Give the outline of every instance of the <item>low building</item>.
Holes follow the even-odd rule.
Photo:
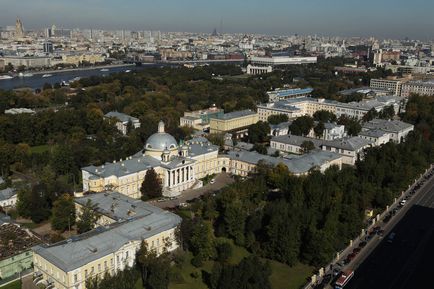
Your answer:
[[[402,84],[403,86],[404,80],[400,79],[371,79],[370,82],[370,87],[374,89],[386,90],[396,96],[401,96]]]
[[[3,60],[5,67],[9,64],[13,65],[14,68],[19,68],[17,67],[23,66],[27,68],[35,68],[50,67],[51,65],[51,61],[50,57],[30,56],[3,56],[5,57],[1,58]]]
[[[273,71],[273,70],[277,68],[286,66],[291,65],[312,64],[317,63],[317,57],[304,57],[282,56],[271,56],[269,57],[251,57],[249,65],[247,67],[247,74],[260,74],[269,73]]]
[[[261,161],[272,166],[282,164],[286,166],[291,174],[298,176],[307,175],[313,169],[317,169],[323,172],[330,167],[334,165],[340,169],[342,166],[342,157],[338,154],[318,150],[301,156],[293,156],[289,158],[275,157],[260,154],[254,151],[229,151],[228,155],[231,161],[231,173],[235,175],[246,176],[255,171],[257,166]]]
[[[324,127],[323,134],[320,136],[316,136],[316,135],[313,128],[310,132],[309,131],[308,137],[317,138],[325,140],[332,140],[344,138],[346,136],[345,127],[344,125],[339,125],[335,123],[326,122],[328,123],[324,123]],[[319,123],[317,122],[314,124],[316,125]]]
[[[191,127],[195,129],[200,131],[204,131],[209,130],[210,126],[210,118],[221,118],[224,114],[224,110],[213,106],[208,109],[204,110],[200,110],[188,112],[184,112],[184,116],[180,118],[180,126],[184,126]]]
[[[325,141],[321,146],[322,150],[334,152],[339,154],[343,156],[343,164],[354,165],[357,160],[362,160],[364,156],[364,150],[375,145],[372,141],[359,137],[352,137],[330,141]]]
[[[17,193],[15,189],[11,188],[5,188],[7,189],[0,190],[0,207],[6,208],[7,207],[15,207],[17,202]]]
[[[247,130],[249,126],[258,122],[258,114],[251,110],[245,110],[241,111],[226,113],[219,117],[210,117],[210,133],[233,133],[237,135],[243,136],[243,135],[247,134]]]
[[[270,147],[279,151],[282,152],[294,154],[303,154],[304,150],[302,145],[306,142],[312,142],[316,149],[321,149],[321,145],[323,144],[323,141],[315,138],[306,137],[295,135],[289,134],[287,135],[278,136],[272,138],[270,142]]]
[[[126,114],[115,111],[106,113],[104,117],[110,119],[115,119],[117,129],[125,136],[128,132],[128,125],[130,124],[132,129],[133,128],[135,129],[140,127],[140,122],[138,118],[133,117]]]
[[[117,221],[104,227],[99,227],[89,232],[52,245],[40,245],[33,247],[33,256],[35,283],[59,289],[66,289],[75,288],[86,289],[86,279],[97,277],[103,278],[106,273],[113,275],[117,272],[134,265],[136,254],[144,240],[150,249],[155,250],[158,255],[165,251],[171,252],[179,247],[174,233],[181,222],[180,217],[172,213],[150,205],[146,203],[129,198],[120,194],[116,194],[116,202],[114,212],[109,210],[105,215],[110,219]],[[105,211],[110,203],[111,195],[100,194],[85,196],[90,199],[97,197],[102,206],[97,203],[99,212]],[[124,215],[128,215],[128,211],[141,211],[135,216],[123,220]]]
[[[434,96],[434,80],[429,80],[431,81],[410,81],[403,84],[402,87],[401,96],[405,97],[409,97],[413,94],[428,96]]]
[[[2,223],[0,226],[0,279],[5,279],[12,278],[24,271],[32,268],[33,262],[33,255],[31,249],[35,245],[40,243],[40,241],[30,233],[30,231],[22,229],[18,225],[10,223]]]
[[[394,142],[399,143],[405,140],[405,139],[410,132],[414,130],[414,125],[400,121],[396,120],[391,120],[375,119],[370,121],[363,124],[362,130],[362,134],[366,134],[365,131],[383,131],[389,134],[389,139]]]
[[[372,129],[374,130],[369,130],[361,131],[358,136],[364,139],[368,140],[372,142],[374,146],[378,146],[382,145],[391,141],[390,137],[390,133],[384,131],[379,129]]]
[[[278,136],[285,135],[289,134],[289,128],[292,123],[293,122],[284,122],[276,125],[270,124],[270,135],[273,136]]]
[[[273,91],[268,91],[267,94],[269,98],[269,102],[274,102],[291,98],[308,97],[313,92],[313,88],[295,88],[291,89],[277,89]]]
[[[24,113],[31,114],[35,114],[36,112],[34,110],[26,108],[10,108],[12,109],[5,110],[4,113],[6,114],[10,114],[14,115],[19,114],[26,114]]]

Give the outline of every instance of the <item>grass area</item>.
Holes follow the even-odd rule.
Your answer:
[[[269,260],[272,273],[270,277],[270,282],[273,289],[298,289],[307,283],[307,278],[313,275],[314,268],[303,264],[297,264],[292,267],[288,267],[290,266],[274,261]]]
[[[34,146],[30,148],[31,153],[44,153],[49,151],[50,150],[50,146],[48,145],[41,145],[39,146]]]
[[[15,281],[4,286],[0,286],[1,289],[21,289],[21,282],[22,281],[19,280]]]
[[[288,265],[274,261],[269,260],[272,273],[270,277],[270,282],[273,289],[298,289],[306,283],[307,278],[311,276],[314,268],[306,265],[300,264],[290,267]],[[172,271],[173,276],[176,276],[177,281],[172,281],[169,286],[169,289],[208,289],[206,285],[202,282],[201,273],[202,270],[211,273],[214,261],[208,261],[200,268],[196,268],[191,264],[192,254],[188,253],[181,267],[174,267]],[[244,258],[251,254],[244,248],[233,244],[232,240],[222,239],[230,242],[233,246],[233,253],[228,262],[231,264],[237,264]],[[135,288],[139,289],[140,287]]]
[[[31,230],[36,228],[40,226],[41,226],[41,224],[37,224],[32,222],[30,223],[20,223],[20,226],[27,228]]]

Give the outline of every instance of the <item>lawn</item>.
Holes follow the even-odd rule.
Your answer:
[[[269,260],[272,272],[270,278],[270,282],[273,289],[298,289],[304,285],[306,281],[312,274],[315,268],[301,264],[290,267],[288,265],[274,261]],[[192,254],[189,252],[181,267],[182,268],[174,267],[171,273],[179,280],[170,282],[169,289],[208,289],[206,285],[202,282],[202,278],[200,277],[201,271],[211,272],[213,265],[213,261],[206,262],[201,268],[197,268],[191,265]],[[242,259],[250,254],[245,248],[233,245],[233,241],[229,241],[233,246],[233,253],[229,261],[230,264],[238,264]],[[195,272],[200,276],[196,278],[193,277]]]
[[[19,280],[15,281],[4,286],[0,286],[1,289],[21,289],[21,282],[22,281]]]
[[[34,146],[30,148],[31,153],[44,153],[49,151],[50,150],[50,146],[48,145],[41,145],[39,146]]]

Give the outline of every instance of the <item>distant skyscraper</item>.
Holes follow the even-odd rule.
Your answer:
[[[23,25],[20,19],[18,18],[16,19],[15,32],[15,36],[18,37],[24,37],[24,30]]]

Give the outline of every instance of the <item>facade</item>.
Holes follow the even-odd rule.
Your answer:
[[[397,114],[402,103],[403,99],[399,97],[387,96],[381,96],[370,100],[363,100],[359,102],[342,103],[337,101],[324,99],[319,99],[308,97],[290,99],[257,105],[259,120],[266,122],[269,116],[283,114],[287,115],[289,119],[291,119],[306,115],[312,116],[316,111],[325,110],[334,113],[338,118],[343,115],[361,120],[369,110],[374,109],[378,112],[391,105],[394,107],[395,112]]]
[[[364,150],[374,145],[372,141],[359,137],[352,137],[330,141],[324,142],[321,146],[322,150],[334,152],[339,154],[343,156],[343,161],[342,159],[343,164],[354,165],[358,159],[363,159],[364,155]]]
[[[214,117],[210,118],[210,133],[230,133],[235,132],[246,131],[249,126],[258,122],[258,117],[257,113],[251,110],[245,110],[241,111],[237,111],[229,113],[224,114],[218,118]]]
[[[9,188],[5,188],[7,189],[0,190],[0,207],[4,207],[2,208],[9,207],[15,207],[15,206],[17,202],[17,193],[15,189]]]
[[[210,118],[221,118],[224,114],[224,109],[219,109],[214,106],[208,109],[204,110],[200,110],[188,112],[184,112],[184,116],[180,118],[180,126],[184,126],[191,127],[197,130],[202,131],[208,130],[210,126]]]
[[[375,146],[379,146],[391,141],[390,136],[390,134],[382,130],[368,130],[364,131],[361,131],[358,136],[369,141],[373,142],[374,147]]]
[[[310,64],[317,62],[317,57],[301,57],[279,56],[274,56],[270,57],[251,57],[250,63],[247,67],[247,74],[257,75],[261,74],[270,73],[276,68],[283,66],[291,65]]]
[[[378,79],[371,79],[370,82],[370,87],[375,89],[386,90],[392,93],[396,96],[401,96],[401,93],[403,81],[401,80]]]
[[[313,169],[317,169],[323,172],[330,167],[335,165],[339,167],[339,170],[342,166],[342,158],[339,154],[321,151],[316,151],[300,156],[289,156],[288,158],[278,157],[274,157],[260,154],[256,152],[246,151],[229,151],[228,153],[231,163],[231,173],[235,175],[246,176],[255,171],[258,163],[263,162],[273,166],[281,164],[286,166],[291,174],[298,176],[307,175]]]
[[[317,150],[322,148],[323,141],[318,139],[289,134],[287,135],[278,136],[272,138],[270,142],[270,147],[279,151],[287,153],[296,154],[303,154],[304,152],[302,146],[303,142],[312,142]]]
[[[290,98],[309,97],[313,90],[312,88],[303,88],[305,89],[299,88],[295,88],[293,89],[277,89],[273,91],[268,91],[267,94],[269,97],[269,102],[274,102]]]
[[[422,95],[427,96],[434,96],[434,80],[430,80],[432,81],[410,81],[403,84],[402,87],[401,95],[404,97],[408,97],[414,94]]]
[[[289,126],[290,126],[292,122],[284,122],[276,125],[270,124],[270,135],[273,136],[278,136],[285,135],[289,134]]]
[[[374,59],[373,63],[376,65],[381,65],[382,63],[389,62],[396,62],[400,60],[401,51],[385,51],[381,49],[380,50],[375,52],[374,55]]]
[[[22,229],[18,225],[10,223],[4,223],[0,222],[0,239],[4,245],[5,242],[7,246],[0,246],[0,279],[5,279],[10,278],[28,269],[32,268],[33,259],[32,254],[31,247],[41,242],[36,238],[27,230]]]
[[[105,118],[111,119],[115,119],[116,121],[116,126],[119,131],[125,136],[128,132],[128,123],[131,123],[133,129],[134,128],[135,129],[140,127],[140,122],[138,118],[132,117],[126,114],[117,112],[118,111],[115,111],[105,114]]]
[[[335,123],[331,123],[327,122],[329,123],[324,123],[324,130],[322,135],[318,137],[315,134],[314,129],[313,129],[309,132],[308,137],[315,138],[317,138],[325,140],[331,140],[344,138],[346,136],[345,127],[344,125],[338,125]]]
[[[202,186],[200,179],[208,175],[220,172],[224,166],[229,166],[224,160],[218,159],[218,153],[219,147],[211,144],[205,139],[194,139],[179,146],[175,139],[164,131],[164,123],[160,121],[158,132],[148,138],[144,147],[144,150],[124,160],[116,161],[99,166],[91,166],[82,168],[83,191],[91,191],[100,192],[110,189],[114,189],[119,192],[133,198],[141,198],[140,188],[146,175],[147,170],[153,168],[159,176],[162,181],[163,189],[163,195],[168,197],[180,195],[182,191],[195,188]]]
[[[414,130],[414,125],[400,121],[394,120],[375,119],[370,121],[363,124],[362,130],[362,134],[366,135],[366,131],[383,131],[389,135],[389,140],[398,143],[404,141],[407,136],[410,132]]]
[[[3,56],[3,58],[0,58],[4,61],[5,67],[9,64],[13,65],[16,68],[20,66],[24,66],[27,68],[33,68],[50,67],[51,65],[51,61],[50,57],[28,56],[24,57],[18,56]]]
[[[155,250],[158,255],[165,251],[171,252],[178,247],[175,235],[175,231],[182,219],[176,215],[140,201],[135,200],[119,194],[115,194],[115,205],[111,193],[98,194],[98,201],[103,202],[98,209],[101,213],[106,210],[108,204],[114,204],[114,208],[103,215],[110,219],[117,219],[118,221],[104,227],[100,227],[89,232],[52,245],[40,245],[33,247],[34,283],[43,285],[58,289],[86,289],[85,283],[88,278],[97,276],[103,278],[105,273],[113,274],[118,271],[134,265],[136,254],[144,240],[150,250]],[[133,211],[139,213],[130,217],[126,220],[122,217]],[[83,198],[94,199],[93,194]]]

